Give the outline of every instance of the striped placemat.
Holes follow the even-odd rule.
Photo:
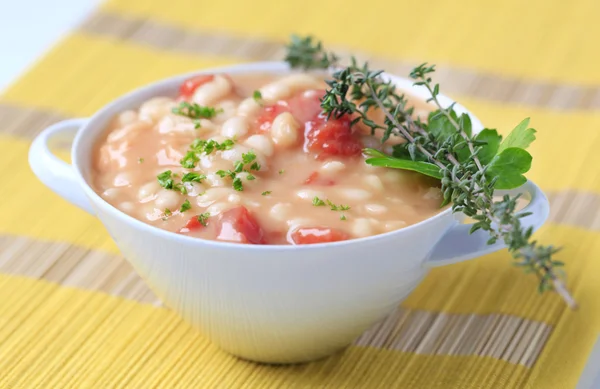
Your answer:
[[[0,388],[125,387],[233,388],[238,387],[477,388],[573,388],[600,331],[600,172],[600,131],[600,57],[594,48],[600,29],[596,21],[600,4],[592,0],[549,6],[543,1],[493,3],[473,1],[439,3],[373,0],[366,5],[348,0],[287,2],[229,0],[216,2],[137,0],[114,0],[103,5],[0,96],[0,368]],[[99,221],[63,201],[36,181],[27,165],[27,149],[32,138],[46,126],[64,118],[87,116],[114,98],[140,85],[175,74],[228,63],[281,59],[283,43],[290,32],[314,33],[341,53],[354,53],[396,74],[406,74],[412,66],[426,60],[440,64],[437,79],[445,90],[503,134],[528,115],[539,134],[533,147],[534,167],[529,177],[548,191],[552,204],[551,222],[536,235],[541,241],[566,246],[559,258],[567,263],[569,285],[581,307],[577,312],[568,311],[557,296],[535,294],[536,280],[511,267],[509,254],[500,252],[479,259],[434,270],[392,315],[366,332],[345,352],[308,365],[268,366],[241,361],[220,351],[160,303],[118,252]]]

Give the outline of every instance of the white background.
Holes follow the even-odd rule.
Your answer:
[[[76,26],[99,4],[101,0],[0,0],[0,92],[4,89],[29,67],[58,40]],[[578,389],[600,388],[600,340],[599,340],[578,385]]]

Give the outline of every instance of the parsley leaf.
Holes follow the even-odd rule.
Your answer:
[[[334,203],[329,200],[326,200],[327,204],[328,205],[329,205],[331,210],[336,211],[341,211],[350,210],[351,208],[350,206],[341,204],[339,206],[334,204]]]
[[[210,213],[208,212],[204,213],[203,213],[197,216],[197,219],[200,223],[201,224],[206,227],[207,225],[207,221],[210,216]]]
[[[259,90],[255,90],[253,93],[252,97],[257,103],[262,105],[262,94]]]
[[[250,180],[255,180],[256,178],[255,176],[249,173],[248,174],[246,177],[247,180],[252,181]]]
[[[325,204],[325,202],[319,198],[320,197],[315,196],[312,201],[313,206],[324,206]]]
[[[265,196],[269,195],[273,192],[271,191],[265,191],[261,193],[263,194],[261,195]]]
[[[144,162],[144,158],[139,158],[138,161],[138,163],[143,163]]]
[[[180,211],[182,213],[190,209],[191,209],[191,204],[187,198],[181,206]]]
[[[340,217],[340,220],[344,221],[348,219],[346,217],[343,213]]]
[[[167,218],[168,217],[172,215],[172,211],[170,209],[166,208],[165,207],[164,214]]]
[[[172,174],[171,170],[168,170],[158,175],[157,178],[160,186],[166,189],[173,189],[174,183],[172,177],[171,179]]]
[[[193,169],[199,161],[199,159],[195,152],[191,151],[188,151],[184,157],[180,160],[180,163],[184,168]]]
[[[239,177],[235,177],[233,180],[233,188],[237,191],[243,191],[243,185],[241,180]]]
[[[285,173],[285,171],[286,170],[283,169],[279,170],[278,174],[279,173],[281,175]]]
[[[190,173],[185,173],[182,178],[182,182],[202,182],[202,180],[207,179],[205,175],[194,172],[188,172]]]
[[[254,162],[251,166],[250,169],[252,170],[259,171],[261,167],[259,163],[258,165],[258,162]]]
[[[256,153],[255,155],[254,151],[251,150],[246,153],[243,153],[242,155],[242,159],[244,164],[248,164],[252,162],[256,159]]]
[[[425,175],[439,179],[443,178],[439,167],[432,163],[420,161],[414,161],[410,159],[403,159],[390,156],[373,149],[365,149],[364,153],[372,157],[365,160],[366,163],[375,166],[380,166],[399,169],[415,171]]]
[[[199,119],[204,118],[209,119],[215,116],[219,113],[224,111],[221,109],[217,109],[213,107],[201,106],[195,103],[190,103],[183,101],[176,107],[172,108],[172,113],[179,115],[188,117],[192,119]],[[197,128],[199,127],[199,123],[197,123]]]

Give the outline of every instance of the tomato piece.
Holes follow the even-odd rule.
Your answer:
[[[300,123],[304,123],[315,119],[322,113],[321,100],[325,94],[325,90],[309,90],[295,95],[289,99],[288,103],[291,112]]]
[[[214,79],[214,75],[199,75],[188,79],[183,82],[179,89],[180,96],[186,99],[190,98],[194,93],[196,89],[202,85],[211,81]]]
[[[226,211],[221,214],[218,220],[217,231],[217,239],[225,241],[234,242],[256,244],[265,244],[264,232],[258,223],[247,209],[243,205]]]
[[[325,178],[326,177],[321,177],[318,172],[314,171],[303,183],[307,185],[314,184],[330,186],[336,184],[333,180]]]
[[[304,148],[306,152],[311,152],[316,153],[320,157],[329,155],[352,156],[357,156],[361,154],[363,146],[360,140],[352,133],[350,117],[346,115],[339,118],[332,117],[328,119],[321,116],[316,119],[306,123],[305,132],[306,137]]]
[[[206,226],[201,223],[198,218],[198,214],[189,219],[185,225],[179,232],[181,233],[185,233],[196,230],[206,227]],[[208,218],[206,221],[207,225],[208,223]]]
[[[267,132],[269,131],[274,120],[278,115],[284,112],[289,112],[289,107],[285,101],[279,101],[278,103],[263,107],[256,120],[256,124],[260,132]]]
[[[349,235],[342,231],[330,228],[313,227],[309,228],[301,228],[294,231],[291,235],[292,244],[300,245],[305,244],[312,244],[332,242],[341,241],[349,239]]]

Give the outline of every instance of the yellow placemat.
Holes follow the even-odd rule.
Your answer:
[[[169,387],[193,388],[282,387],[435,388],[574,388],[600,329],[600,152],[600,54],[594,49],[599,32],[600,2],[590,0],[551,5],[541,0],[430,2],[372,0],[367,4],[347,0],[286,2],[232,0],[207,2],[176,0],[116,0],[108,2],[46,55],[0,97],[0,388]],[[293,32],[315,34],[340,51],[355,52],[390,71],[405,74],[410,67],[425,60],[439,64],[438,80],[445,91],[470,108],[486,123],[505,133],[527,115],[539,132],[532,151],[535,162],[530,177],[551,194],[552,221],[537,234],[541,241],[566,246],[559,257],[567,263],[569,285],[581,307],[577,312],[568,311],[556,295],[535,295],[536,280],[511,267],[509,254],[501,252],[472,261],[435,269],[395,313],[360,337],[348,350],[325,360],[305,365],[275,367],[243,362],[221,352],[161,304],[125,262],[98,221],[65,202],[38,183],[26,165],[29,141],[45,126],[66,117],[87,116],[117,96],[143,84],[177,73],[228,63],[282,58],[281,43]]]

